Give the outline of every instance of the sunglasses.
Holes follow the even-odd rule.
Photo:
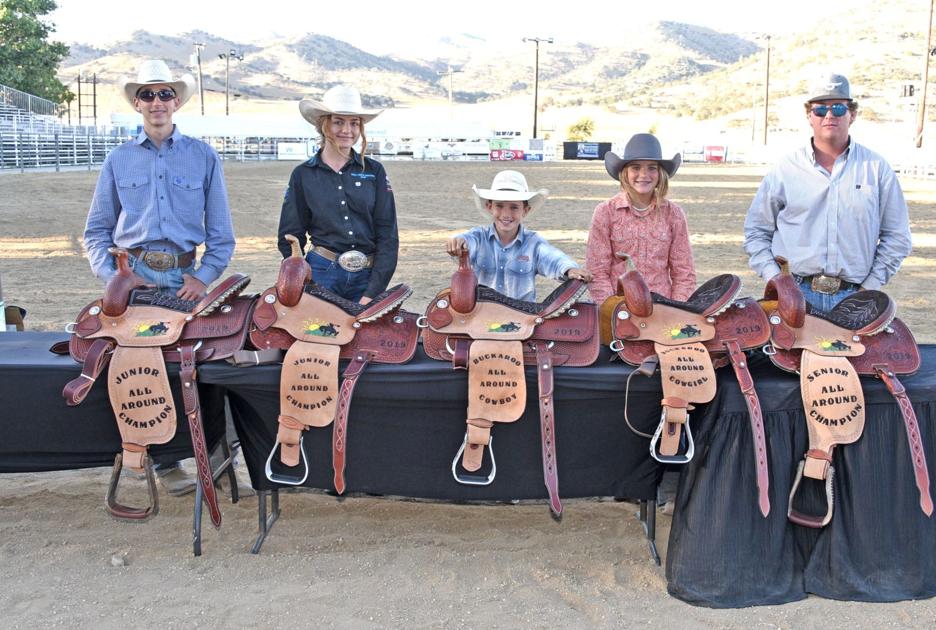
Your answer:
[[[818,117],[824,118],[831,109],[833,116],[837,118],[845,115],[848,111],[848,105],[841,103],[837,103],[830,105],[816,105],[811,108],[811,113]]]
[[[145,102],[153,102],[157,96],[161,102],[167,102],[176,98],[176,94],[174,90],[170,89],[162,89],[155,92],[151,90],[142,90],[137,93],[137,98]]]

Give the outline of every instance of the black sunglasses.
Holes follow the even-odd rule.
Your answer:
[[[137,98],[145,102],[153,102],[157,96],[161,102],[167,102],[173,100],[176,96],[175,90],[165,88],[165,89],[161,89],[155,92],[152,90],[142,90],[137,93]]]
[[[841,103],[836,103],[831,105],[815,105],[811,108],[811,112],[817,117],[824,118],[828,113],[830,109],[834,117],[843,117],[848,111],[848,105]]]

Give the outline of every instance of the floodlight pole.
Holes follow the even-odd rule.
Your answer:
[[[462,70],[454,70],[450,64],[448,64],[447,71],[437,71],[437,75],[442,76],[448,76],[448,97],[450,109],[450,118],[453,118],[453,76],[456,72],[461,74]]]
[[[232,58],[241,62],[244,58],[243,54],[238,54],[236,50],[232,48],[228,53],[218,54],[219,58],[225,59],[226,63],[225,84],[225,115],[229,116],[229,71],[230,61]]]
[[[549,43],[553,43],[553,38],[524,37],[522,42],[535,42],[535,58],[534,81],[534,100],[533,123],[533,132],[532,137],[534,140],[537,136],[538,95],[538,78],[539,56],[539,46],[540,42]]]
[[[204,43],[195,42],[194,44],[197,66],[198,80],[199,98],[200,102],[201,114],[203,117],[205,114],[204,100],[203,77],[200,52],[205,47]]]
[[[929,58],[936,53],[931,44],[933,11],[935,0],[931,0],[930,6],[929,17],[927,25],[927,48],[924,57],[924,65],[921,90],[921,98],[917,121],[917,129],[915,147],[922,148],[923,133],[926,116],[926,102],[928,87],[928,76]]]

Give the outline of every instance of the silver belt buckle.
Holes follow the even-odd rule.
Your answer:
[[[147,251],[143,255],[142,259],[145,264],[152,269],[158,271],[165,271],[175,267],[175,256],[164,252]]]
[[[338,257],[337,261],[340,267],[346,271],[351,272],[359,272],[365,268],[367,261],[367,256],[361,252],[356,250],[350,250],[343,253]]]
[[[830,295],[837,293],[841,286],[841,279],[838,277],[834,277],[818,274],[812,277],[811,286],[812,290],[818,293]]]

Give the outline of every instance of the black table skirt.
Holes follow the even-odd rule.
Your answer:
[[[809,445],[797,375],[781,373],[764,358],[752,367],[762,406],[769,453],[771,513],[764,519],[755,505],[757,494],[749,416],[729,373],[721,372],[719,394],[696,423],[696,456],[682,471],[666,560],[668,592],[692,604],[716,607],[733,607],[790,602],[814,594],[833,599],[882,602],[936,596],[936,516],[929,518],[921,511],[901,413],[881,381],[862,377],[867,407],[865,430],[858,442],[834,449],[834,511],[831,523],[820,531],[792,524],[786,517],[788,497],[799,461]],[[936,459],[936,346],[923,346],[923,368],[913,377],[901,377],[917,414],[932,480]],[[817,513],[823,508],[817,483],[806,496]]]
[[[61,394],[65,384],[80,374],[82,367],[67,356],[53,355],[48,349],[53,343],[69,338],[63,333],[16,332],[0,334],[0,399],[3,403],[0,418],[0,473],[49,471],[111,466],[117,453],[121,451],[121,439],[108,398],[106,379],[99,378],[81,405],[68,407]],[[164,463],[192,457],[192,449],[188,424],[183,412],[177,364],[168,364],[167,368],[177,410],[177,429],[175,437],[166,444],[152,446],[149,451],[155,462]],[[207,443],[215,446],[224,434],[225,425],[223,388],[200,384],[199,390]]]
[[[533,367],[527,367],[528,404],[523,416],[514,423],[497,423],[491,431],[498,473],[490,486],[465,486],[454,481],[450,467],[466,431],[467,372],[451,370],[451,364],[426,358],[420,345],[412,362],[402,365],[370,365],[357,382],[349,417],[346,475],[347,491],[457,501],[490,501],[547,498],[542,469],[536,375]],[[561,497],[608,496],[653,500],[662,471],[661,465],[649,457],[648,440],[634,437],[623,422],[623,384],[630,370],[605,351],[595,366],[584,368],[555,368],[556,446]],[[233,416],[254,487],[263,490],[280,487],[265,478],[264,466],[275,439],[279,409],[279,364],[236,368],[219,362],[201,367],[201,381],[226,387]],[[333,489],[332,450],[332,426],[305,431],[304,447],[311,464],[306,487]],[[641,430],[652,431],[659,419],[661,392],[658,379],[634,379],[630,400],[631,421]]]

